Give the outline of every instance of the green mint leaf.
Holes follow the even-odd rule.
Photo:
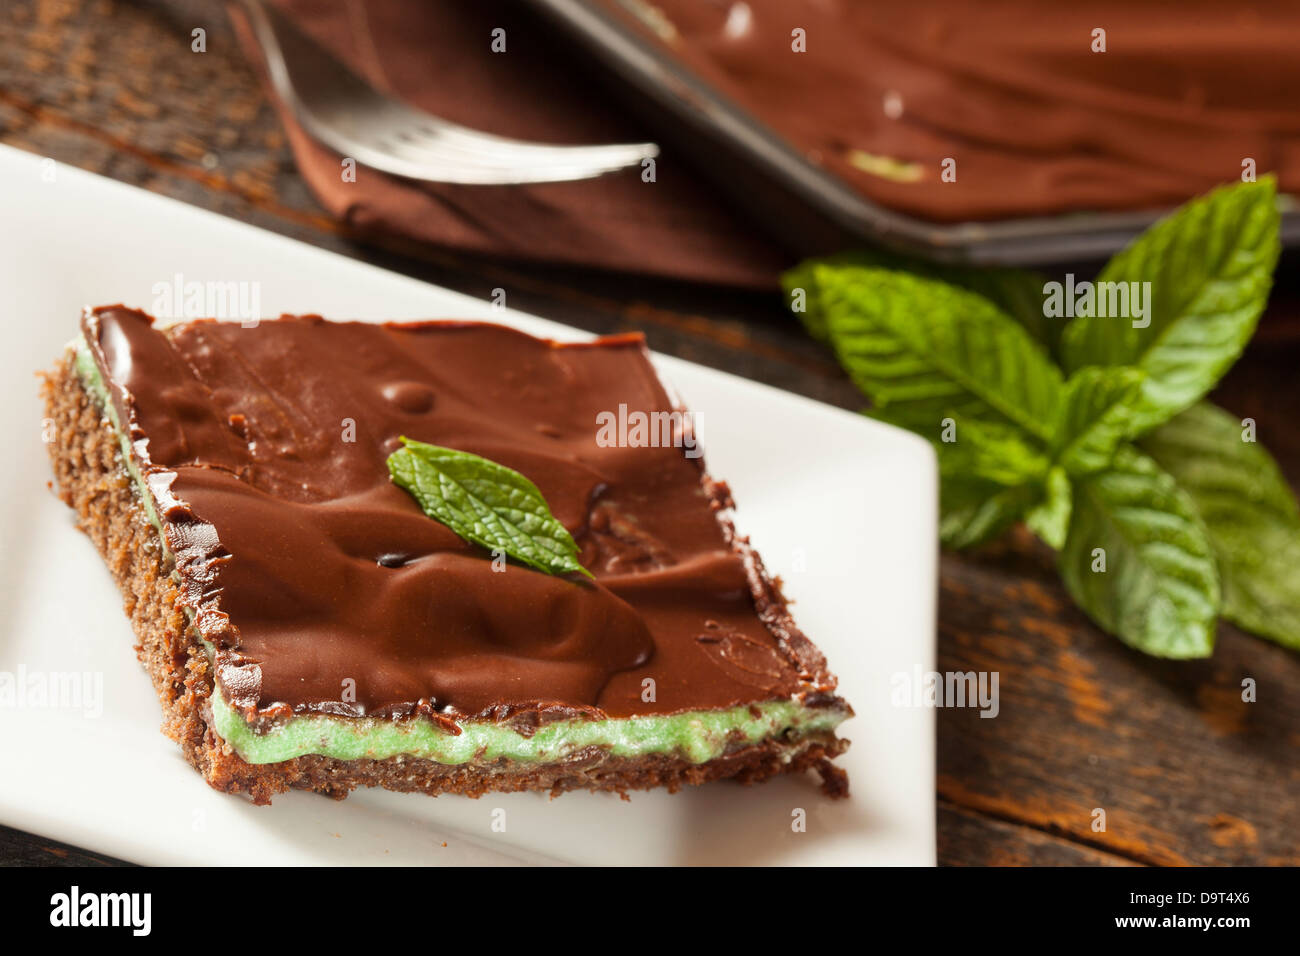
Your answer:
[[[781,282],[787,296],[787,305],[793,307],[800,291],[802,310],[796,313],[812,336],[822,342],[829,339],[815,268],[841,266],[873,268],[904,272],[942,281],[974,293],[984,298],[1022,325],[1036,341],[1054,351],[1062,326],[1060,320],[1046,319],[1043,308],[1045,276],[1021,269],[944,265],[920,258],[883,250],[856,250],[819,259],[805,261],[782,275]]]
[[[1087,474],[1105,469],[1128,433],[1133,415],[1133,409],[1145,376],[1139,369],[1088,367],[1078,371],[1067,380],[1052,443],[1052,455],[1071,476]]]
[[[944,417],[1010,422],[1041,442],[1049,441],[1063,390],[1062,376],[1043,348],[1023,328],[982,297],[937,281],[878,269],[818,266],[814,271],[830,341],[851,378],[879,407],[900,421],[937,423]]]
[[[1059,556],[1060,572],[1072,597],[1100,626],[1133,647],[1151,655],[1172,658],[1206,657],[1212,653],[1220,594],[1216,568],[1207,534],[1192,501],[1181,491],[1172,477],[1130,446],[1122,446],[1110,469],[1075,482],[1070,530]]]
[[[552,516],[545,499],[534,484],[518,472],[484,458],[469,453],[402,438],[403,446],[386,459],[392,480],[415,498],[427,515],[445,525],[465,540],[502,552],[527,566],[552,574],[575,572],[593,577],[577,560],[579,549],[567,529]]]
[[[1090,366],[1139,366],[1147,375],[1131,426],[1133,436],[1154,427],[1204,397],[1238,356],[1251,336],[1266,302],[1279,250],[1279,219],[1272,176],[1256,182],[1223,187],[1184,206],[1146,231],[1105,266],[1096,282],[1150,283],[1145,327],[1135,328],[1131,317],[1076,317],[1064,330],[1061,352],[1067,371]]]
[[[1072,483],[1063,467],[1056,466],[1050,470],[1044,483],[1046,494],[1043,500],[1025,515],[1025,523],[1038,537],[1051,547],[1059,551],[1066,541],[1073,505]]]
[[[1005,421],[989,421],[967,418],[949,418],[947,426],[935,429],[940,439],[934,442],[941,475],[969,475],[1007,486],[1021,485],[1043,480],[1048,472],[1048,459],[1041,447],[1030,441],[1020,429]],[[888,422],[888,415],[875,417]]]
[[[960,550],[978,546],[999,536],[1034,506],[1041,496],[1041,487],[1026,485],[1008,488],[991,481],[960,475],[941,475],[939,533],[942,544],[950,549]]]
[[[1300,650],[1300,508],[1273,457],[1260,444],[1245,440],[1242,421],[1218,407],[1202,401],[1143,437],[1140,447],[1174,477],[1195,504],[1213,546],[1222,582],[1224,616],[1239,626],[1292,649]]]

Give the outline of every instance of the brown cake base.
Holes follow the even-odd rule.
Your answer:
[[[726,777],[749,785],[780,774],[818,770],[827,795],[847,795],[847,775],[829,761],[849,746],[831,733],[808,736],[794,744],[776,740],[745,746],[701,765],[662,755],[625,759],[596,746],[554,763],[526,764],[503,759],[492,763],[448,765],[413,757],[347,761],[312,755],[272,764],[248,764],[213,730],[210,710],[213,676],[205,650],[176,604],[177,592],[164,551],[124,467],[116,435],[92,397],[84,390],[69,360],[45,377],[46,416],[53,421],[55,432],[49,447],[60,497],[78,513],[79,525],[98,548],[123,594],[125,610],[137,637],[136,652],[154,684],[163,712],[162,732],[179,743],[186,758],[218,791],[248,794],[255,804],[269,804],[273,795],[293,789],[313,790],[343,800],[354,788],[377,786],[396,791],[479,796],[487,792],[541,790],[555,794],[578,789],[619,792],[662,787],[672,791]]]

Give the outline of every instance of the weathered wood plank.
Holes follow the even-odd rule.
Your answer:
[[[938,859],[944,866],[1134,866],[1132,861],[1051,834],[1038,831],[1018,823],[1010,823],[941,799],[938,806]]]
[[[121,860],[97,854],[33,834],[0,825],[0,866],[44,866],[99,867],[130,865]]]

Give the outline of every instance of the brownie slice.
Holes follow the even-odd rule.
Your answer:
[[[204,320],[158,330],[144,313],[114,305],[85,312],[81,337],[45,381],[47,413],[58,429],[50,450],[60,492],[106,560],[124,595],[143,661],[164,706],[164,728],[213,787],[264,802],[293,786],[343,797],[356,786],[478,795],[487,791],[668,788],[726,777],[748,782],[816,767],[829,793],[846,793],[845,775],[829,762],[848,745],[834,731],[850,714],[820,653],[794,623],[779,589],[731,523],[729,491],[705,474],[688,417],[669,400],[635,335],[562,345],[488,323],[432,322],[378,325],[289,316],[250,327]],[[537,572],[460,539],[390,481],[385,463],[402,436],[479,454],[528,476],[573,535],[595,580]]]

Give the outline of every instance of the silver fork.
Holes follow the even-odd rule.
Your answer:
[[[585,146],[548,145],[496,136],[464,127],[422,112],[374,89],[262,0],[243,0],[254,34],[262,50],[275,89],[310,136],[358,163],[402,177],[432,182],[485,185],[554,182],[583,180],[636,165],[659,154],[657,145],[650,143]]]

